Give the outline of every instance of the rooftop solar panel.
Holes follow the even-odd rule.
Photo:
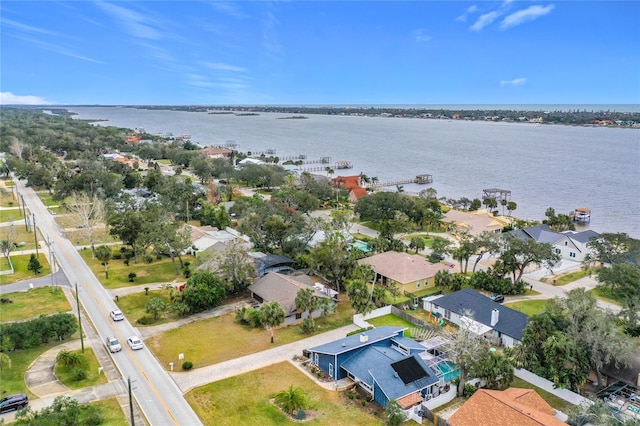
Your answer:
[[[398,375],[405,385],[423,378],[427,376],[427,374],[423,367],[418,363],[415,357],[410,357],[403,360],[396,362],[390,365]]]

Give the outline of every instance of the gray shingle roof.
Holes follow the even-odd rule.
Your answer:
[[[298,292],[303,289],[309,289],[313,290],[315,296],[324,298],[329,297],[319,290],[308,284],[298,280],[294,277],[271,272],[258,280],[248,288],[251,292],[259,296],[264,302],[277,301],[285,311],[287,317],[296,311],[295,303],[295,299]]]
[[[592,238],[596,238],[600,237],[600,234],[592,230],[586,230],[581,232],[567,231],[563,232],[563,234],[569,237],[574,240],[578,241],[582,243],[588,243]]]
[[[493,309],[499,310],[499,319],[497,324],[491,328],[495,330],[519,341],[522,340],[523,331],[528,322],[528,317],[522,313],[492,301],[486,296],[472,289],[464,289],[431,301],[431,303],[458,314],[464,315],[465,311],[472,311],[474,320],[487,326],[491,327],[491,314]]]
[[[417,380],[405,384],[401,378],[396,373],[391,363],[385,364],[380,364],[371,368],[370,373],[389,400],[394,400],[415,392],[419,391],[440,381],[437,376],[417,354],[412,356],[406,356],[401,359],[405,359],[413,357],[418,364],[424,369],[424,375]]]

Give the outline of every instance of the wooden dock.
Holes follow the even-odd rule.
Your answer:
[[[428,184],[433,182],[433,177],[429,174],[421,174],[412,178],[396,180],[392,181],[378,182],[371,184],[370,187],[374,190],[377,188],[384,187],[395,186],[407,184],[414,184],[412,183],[421,184]]]

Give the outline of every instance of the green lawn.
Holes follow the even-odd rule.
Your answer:
[[[41,251],[39,251],[38,258],[42,267],[40,274],[36,274],[27,269],[30,257],[30,254],[22,255],[15,255],[10,257],[13,264],[15,273],[11,274],[0,276],[0,285],[14,283],[20,281],[28,281],[35,278],[39,278],[48,275],[50,271],[48,260],[45,254]],[[0,259],[0,262],[6,262],[5,259]]]
[[[83,354],[80,350],[72,351],[81,355],[82,361],[80,365],[76,367],[72,367],[56,364],[54,371],[57,378],[65,385],[72,389],[79,389],[105,383],[108,381],[104,373],[97,374],[100,365],[92,349],[90,348],[85,348],[85,352]],[[73,370],[77,368],[82,369],[86,371],[87,375],[85,379],[78,381],[74,380],[73,375]]]
[[[150,290],[146,296],[144,289],[142,287],[140,293],[136,293],[119,297],[117,304],[118,306],[132,324],[145,315],[149,315],[146,311],[146,303],[151,299],[157,297],[161,297],[166,303],[170,303],[169,292],[166,290]],[[167,313],[161,318],[151,325],[156,325],[170,321],[176,317],[173,314]],[[141,324],[135,324],[138,326],[145,326]]]
[[[103,415],[103,425],[114,426],[126,426],[130,425],[128,418],[124,413],[118,402],[116,397],[110,398],[90,403],[90,405],[99,407]]]
[[[4,188],[0,187],[3,190],[0,190],[0,207],[13,207],[19,205],[19,200],[15,198],[15,191],[12,187]],[[5,181],[5,186],[7,183]]]
[[[279,391],[288,389],[291,385],[302,389],[310,404],[310,414],[318,415],[315,419],[303,422],[307,425],[351,425],[355,426],[382,425],[382,421],[362,409],[360,400],[349,400],[343,397],[342,393],[325,389],[319,386],[288,362],[283,362],[265,368],[199,387],[187,393],[185,397],[205,425],[225,426],[248,425],[274,426],[299,424],[291,420],[269,401]]]
[[[411,328],[416,328],[413,324],[403,319],[392,314],[382,316],[366,320],[369,323],[376,327],[385,326],[391,326],[406,327],[408,330],[405,331],[405,336],[410,336],[410,332]]]
[[[526,314],[528,316],[532,316],[544,312],[546,308],[547,300],[528,300],[526,301],[517,302],[509,303],[505,303],[504,307],[505,306]]]
[[[582,270],[566,274],[561,275],[560,277],[555,279],[554,286],[562,286],[572,282],[590,275],[594,272],[592,268],[587,270]]]
[[[91,244],[84,229],[75,229],[68,229],[64,231],[65,237],[71,241],[76,246],[87,246]],[[100,229],[94,229],[93,235],[94,245],[96,246],[106,244],[117,247],[119,245],[113,243],[119,243],[119,240],[109,234],[106,228],[102,228]]]
[[[10,231],[11,235],[11,239],[19,246],[14,250],[31,250],[35,249],[35,237],[32,231],[32,227],[30,227],[31,232],[27,232],[25,225],[23,221],[8,227],[4,227],[0,228],[2,230],[2,234],[7,235]],[[38,232],[38,238],[40,241],[44,240],[43,236]]]
[[[528,389],[532,389],[536,391],[546,402],[554,408],[563,412],[567,413],[570,408],[574,405],[536,386],[517,377],[516,376],[510,386],[512,387]]]
[[[173,264],[170,259],[154,260],[151,264],[145,263],[142,259],[136,264],[132,258],[128,267],[123,260],[113,259],[109,262],[108,267],[109,278],[105,279],[105,269],[97,259],[92,259],[91,251],[88,249],[84,249],[79,251],[82,257],[105,288],[118,288],[143,284],[162,282],[171,282],[177,278],[182,280],[182,275],[176,275]],[[131,272],[135,273],[136,277],[133,282],[129,282],[128,274]],[[183,256],[183,261],[189,261],[193,262],[193,256]],[[118,247],[119,246],[114,246],[114,250]]]
[[[184,353],[186,361],[191,361],[196,368],[243,356],[302,339],[311,335],[302,333],[300,325],[286,326],[275,330],[275,344],[270,344],[270,333],[262,327],[253,329],[235,322],[235,313],[226,315],[197,321],[152,337],[146,340],[147,346],[156,356],[164,367],[168,369],[170,362],[181,365],[178,359],[178,353]],[[318,333],[344,326],[352,323],[353,310],[348,301],[343,301],[338,304],[338,311],[325,318],[319,318],[315,321]]]
[[[72,310],[71,306],[62,290],[57,287],[55,292],[52,292],[50,287],[33,288],[26,292],[16,292],[3,294],[2,297],[12,300],[13,303],[2,304],[0,318],[1,322],[16,321],[37,317],[41,315],[48,315],[63,312],[68,312]]]
[[[57,345],[60,342],[56,342],[29,349],[12,351],[7,353],[11,359],[11,366],[10,368],[3,364],[0,370],[0,394],[5,395],[20,393],[27,393],[30,398],[37,398],[27,389],[24,379],[26,371],[36,358],[46,351]]]
[[[8,222],[25,219],[24,217],[22,209],[18,208],[17,203],[12,208],[0,210],[0,223],[4,222]],[[24,224],[24,222],[21,223]]]
[[[45,206],[49,207],[54,206],[62,205],[64,201],[54,201],[53,198],[53,194],[51,194],[47,191],[46,190],[44,191],[37,191],[37,194]]]
[[[597,287],[588,291],[593,293],[597,298],[607,302],[622,306],[622,304],[613,294],[611,289],[604,287]]]

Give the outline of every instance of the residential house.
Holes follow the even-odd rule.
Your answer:
[[[503,391],[480,389],[475,392],[447,421],[450,426],[538,426],[542,425],[549,426],[556,426],[567,425],[556,416],[557,411],[552,407],[538,394],[533,389],[509,388]]]
[[[305,354],[310,358],[312,363],[334,380],[350,379],[372,396],[373,400],[383,407],[390,401],[396,400],[405,411],[420,404],[439,389],[439,379],[437,375],[419,355],[427,350],[416,341],[402,336],[405,328],[399,327],[385,326],[373,329],[306,350]]]
[[[309,312],[300,312],[296,309],[295,300],[298,292],[303,289],[311,289],[316,297],[325,298],[334,298],[338,293],[319,283],[314,284],[310,277],[304,275],[294,276],[285,275],[274,272],[270,272],[258,280],[248,288],[256,302],[261,303],[276,301],[281,305],[285,312],[285,324],[289,324],[308,317]],[[320,315],[320,311],[310,313],[314,318]]]
[[[194,226],[190,226],[191,230],[191,240],[192,246],[191,250],[194,251],[196,256],[207,250],[215,247],[219,250],[224,250],[230,243],[239,242],[247,244],[247,249],[250,249],[250,238],[233,229],[228,227],[223,230],[210,226],[204,226],[198,227]]]
[[[353,176],[340,176],[333,179],[334,186],[338,188],[344,189],[348,191],[348,201],[353,204],[368,193],[366,189],[362,187],[362,180],[360,175]]]
[[[212,159],[219,158],[228,158],[232,155],[232,150],[218,147],[211,146],[201,150],[200,152],[208,157]]]
[[[358,263],[362,265],[371,265],[376,274],[376,281],[381,281],[382,285],[390,286],[395,284],[403,294],[407,292],[413,293],[434,286],[434,278],[437,272],[443,270],[448,270],[451,268],[441,263],[434,264],[429,262],[421,255],[391,251],[378,254],[358,260]]]
[[[462,327],[467,327],[476,334],[485,338],[493,344],[511,347],[521,342],[524,329],[529,321],[527,315],[493,301],[488,297],[472,289],[464,289],[444,296],[434,296],[423,299],[423,308],[437,317],[444,319]]]
[[[271,272],[293,271],[295,262],[294,260],[282,255],[273,254],[265,255],[257,255],[253,254],[256,268],[257,276],[259,278]]]
[[[486,231],[491,232],[500,233],[504,227],[510,225],[511,219],[503,216],[495,216],[485,210],[481,210],[470,212],[465,212],[453,209],[451,209],[445,213],[444,221],[452,223],[456,225],[458,231],[465,231],[472,235],[476,235]]]
[[[563,259],[579,262],[583,262],[590,249],[586,246],[590,239],[600,237],[597,232],[590,230],[580,232],[568,231],[561,233],[556,232],[550,229],[548,225],[545,224],[511,231],[507,234],[523,240],[532,239],[540,243],[546,243],[551,244],[556,253],[560,254]]]

